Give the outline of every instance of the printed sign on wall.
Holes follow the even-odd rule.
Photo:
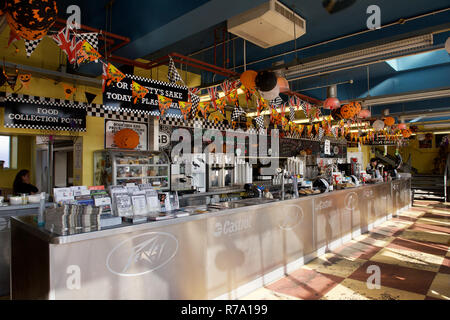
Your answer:
[[[57,103],[45,100],[30,101],[25,99],[21,99],[9,97],[5,101],[4,126],[10,128],[21,128],[43,130],[74,131],[86,131],[86,116],[87,114],[86,107],[81,104],[73,104]]]
[[[139,77],[132,75],[126,75],[126,78],[119,83],[115,83],[105,89],[103,96],[103,104],[107,107],[115,110],[140,113],[151,114],[159,111],[158,95],[164,96],[173,100],[171,108],[179,109],[177,101],[188,101],[188,88],[183,86],[146,78]],[[135,81],[149,90],[149,93],[135,104],[132,98],[132,81]]]
[[[135,150],[142,151],[148,151],[148,125],[144,123],[125,122],[121,121],[105,120],[105,148],[107,149],[114,148],[112,149],[118,148],[114,141],[114,135],[118,132],[123,129],[130,129],[136,132],[139,136],[139,144]]]

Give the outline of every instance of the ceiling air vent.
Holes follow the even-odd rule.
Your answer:
[[[269,48],[298,38],[306,33],[306,21],[278,1],[272,0],[228,20],[228,31],[250,42],[263,48]]]

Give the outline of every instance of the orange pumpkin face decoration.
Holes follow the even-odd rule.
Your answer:
[[[340,113],[343,119],[350,119],[354,117],[355,116],[355,112],[354,108],[350,105],[344,105],[341,109]]]
[[[123,149],[134,149],[139,145],[139,141],[140,139],[138,133],[131,129],[123,129],[119,131],[114,135],[114,142],[118,148]]]
[[[408,138],[411,137],[412,133],[411,130],[407,129],[403,129],[405,130],[402,130],[402,134],[404,138]]]
[[[57,7],[56,0],[7,0],[6,11],[6,19],[12,31],[22,38],[28,40],[38,40],[45,36],[54,23],[55,23],[58,11]]]

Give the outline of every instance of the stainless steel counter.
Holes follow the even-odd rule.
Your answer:
[[[18,217],[36,214],[40,204],[29,204],[27,205],[20,205],[14,206],[6,205],[0,206],[0,296],[4,296],[9,294],[10,288],[10,221],[11,217]],[[45,205],[48,207],[52,205],[50,202]]]
[[[368,230],[410,205],[410,180],[401,180],[284,201],[269,202],[251,199],[234,202],[228,205],[229,209],[181,218],[137,225],[125,225],[102,231],[66,236],[57,236],[37,227],[31,217],[13,218],[11,223],[12,259],[12,297],[18,299],[234,299],[279,278],[324,252],[326,248],[333,248]]]

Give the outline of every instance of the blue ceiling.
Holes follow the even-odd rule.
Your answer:
[[[301,51],[296,54],[288,54],[257,63],[252,62],[288,52],[296,48],[302,48],[340,37],[367,30],[366,22],[368,17],[366,10],[369,5],[378,5],[381,9],[382,26],[388,24],[450,7],[450,0],[359,0],[352,6],[334,14],[329,14],[322,6],[322,1],[280,0],[284,4],[294,10],[307,21],[307,33],[298,39],[269,49],[264,49],[247,42],[247,61],[249,69],[260,70],[272,67],[274,62],[282,60],[286,63],[292,62],[295,58],[301,59],[310,58],[320,55],[332,55],[333,51],[398,36],[404,37],[427,32],[445,27],[450,28],[450,11],[443,12],[357,35]],[[113,0],[110,32],[131,38],[131,43],[113,54],[133,59],[140,58],[154,59],[174,51],[187,55],[214,45],[214,30],[226,26],[226,20],[266,1],[264,0],[193,0],[163,0]],[[443,50],[420,56],[399,59],[390,63],[379,63],[370,66],[370,84],[372,96],[391,94],[450,86],[450,56]],[[298,81],[292,84],[293,89],[323,100],[326,96],[326,89],[308,90],[303,89],[354,79],[354,84],[339,85],[339,96],[341,100],[360,98],[367,96],[367,67],[361,67],[322,76],[317,76]],[[102,29],[106,28],[106,5],[111,1],[103,0],[58,0],[60,16],[66,18],[65,9],[68,5],[77,4],[81,7],[83,24]],[[237,72],[243,72],[243,39],[238,39],[229,42],[226,48],[226,67],[231,69],[235,67]],[[192,57],[211,63],[216,59],[219,66],[223,64],[222,46],[218,46],[216,58],[212,48]],[[433,42],[442,48],[450,33],[436,34]],[[222,79],[202,71],[202,83],[207,84]],[[440,103],[450,108],[450,101]],[[236,36],[226,33],[227,40]],[[188,71],[200,71],[192,69]]]

